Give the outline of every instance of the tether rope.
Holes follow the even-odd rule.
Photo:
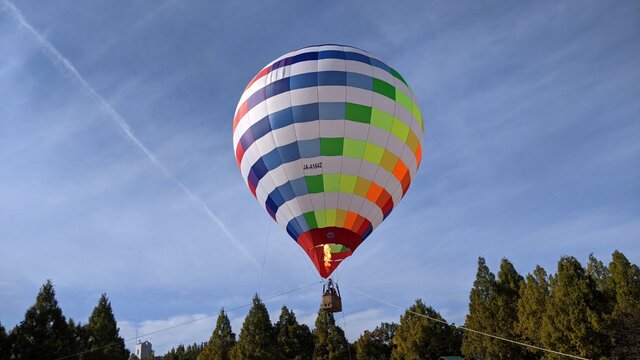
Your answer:
[[[529,344],[506,338],[492,334],[480,331],[463,326],[453,324],[441,319],[431,317],[427,315],[412,311],[379,298],[360,290],[347,285],[342,284],[342,286],[350,289],[381,303],[427,319],[436,322],[460,329],[461,330],[482,335],[507,342],[554,354],[581,360],[590,360],[586,358],[549,349]]]

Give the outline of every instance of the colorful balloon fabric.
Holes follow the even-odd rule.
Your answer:
[[[285,54],[262,69],[248,84],[238,103],[233,124],[233,144],[238,165],[245,181],[256,198],[274,220],[284,227],[289,234],[308,254],[321,276],[328,277],[390,213],[403,197],[416,173],[421,159],[424,125],[414,94],[400,74],[368,52],[350,46],[322,45],[308,47]]]

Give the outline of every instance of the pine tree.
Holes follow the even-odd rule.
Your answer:
[[[546,272],[542,267],[538,265],[532,274],[528,274],[520,289],[520,297],[517,304],[518,319],[515,329],[519,337],[526,343],[538,346],[541,346],[540,329],[542,325],[542,319],[541,315],[545,312],[549,294],[549,285]],[[530,354],[526,358],[536,359],[539,358],[539,351],[527,348]]]
[[[9,337],[5,329],[0,322],[0,359],[2,359],[9,358],[10,350],[10,346]]]
[[[448,324],[431,320],[417,314],[425,315],[431,318],[438,319],[446,322],[442,316],[432,308],[425,305],[421,299],[417,299],[415,304],[411,307],[401,316],[399,324],[393,340],[395,347],[392,352],[391,359],[435,359],[440,356],[453,355],[459,355],[461,343],[461,338],[459,334],[453,327]]]
[[[88,338],[88,348],[92,350],[85,358],[92,360],[115,360],[119,359],[126,360],[129,356],[129,352],[126,348],[123,338],[119,336],[119,329],[112,310],[111,304],[107,298],[106,294],[102,294],[97,305],[94,309],[85,328]]]
[[[383,323],[372,331],[365,330],[355,344],[356,359],[361,360],[384,360],[389,359],[394,348],[392,341],[397,330],[398,324],[394,323]]]
[[[222,308],[217,319],[216,325],[208,342],[202,351],[198,356],[198,360],[230,360],[230,353],[236,343],[236,338],[232,330],[229,318]]]
[[[606,278],[606,287],[609,291],[611,306],[612,310],[609,319],[608,333],[613,343],[612,356],[613,359],[625,359],[640,358],[640,270],[637,265],[631,264],[625,256],[620,251],[615,251],[612,255],[612,260],[609,265],[609,272]]]
[[[275,326],[276,336],[278,351],[283,359],[300,360],[308,359],[312,357],[314,346],[313,336],[307,325],[303,324],[299,324],[293,311],[288,310],[286,306],[283,306],[279,319]]]
[[[315,344],[313,360],[341,360],[349,357],[349,344],[342,329],[336,325],[333,313],[328,312],[320,309],[315,324],[315,328],[313,332]]]
[[[545,347],[559,351],[589,358],[597,359],[601,356],[605,355],[608,341],[607,337],[599,331],[598,324],[602,323],[601,315],[598,311],[597,297],[598,297],[596,284],[591,277],[587,275],[585,270],[575,258],[564,256],[558,263],[558,269],[556,275],[550,278],[551,290],[541,328],[541,336],[542,342]],[[559,358],[555,355],[544,355],[548,358]]]
[[[491,332],[494,315],[491,303],[492,295],[496,280],[494,275],[487,266],[484,258],[479,257],[478,262],[478,268],[475,281],[471,290],[470,295],[469,312],[466,317],[465,322],[465,327],[478,331]],[[474,357],[489,358],[487,351],[490,347],[488,338],[476,333],[466,332],[463,338],[461,350],[465,357]]]
[[[26,311],[24,320],[12,331],[12,359],[53,359],[73,354],[78,350],[73,338],[73,334],[57,302],[54,289],[51,281],[47,280],[40,290],[36,298],[36,303]]]
[[[276,359],[278,354],[275,344],[275,334],[273,326],[270,321],[269,315],[266,307],[256,293],[253,299],[253,305],[243,323],[238,342],[234,348],[233,354],[234,360]]]
[[[500,269],[497,275],[497,280],[494,286],[492,297],[490,301],[491,311],[494,315],[490,328],[492,334],[510,339],[517,339],[518,335],[516,331],[517,315],[517,306],[520,295],[519,293],[521,284],[523,279],[517,272],[512,263],[505,258],[503,258],[500,265]],[[488,337],[487,341],[491,346],[486,350],[491,357],[499,357],[513,359],[522,359],[528,355],[527,350],[519,345]]]

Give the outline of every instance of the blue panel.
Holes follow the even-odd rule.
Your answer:
[[[261,138],[270,132],[271,130],[270,124],[268,116],[266,116],[251,126],[250,129],[252,131],[253,135],[254,141]]]
[[[245,131],[245,132],[240,139],[240,142],[245,150],[248,149],[251,144],[253,144],[254,140],[254,138],[252,132],[253,131],[248,130],[250,131]]]
[[[318,59],[345,59],[346,57],[345,53],[344,51],[332,50],[328,50],[326,51],[320,51],[318,55]]]
[[[265,207],[270,216],[275,220],[276,218],[277,208],[278,208],[272,199],[270,197],[268,197],[265,203]]]
[[[324,120],[338,120],[345,119],[346,104],[343,102],[324,102],[319,104],[319,119]]]
[[[342,71],[323,71],[318,73],[318,86],[330,86],[332,85],[337,86],[346,86],[346,72]]]
[[[306,181],[304,177],[303,177],[295,179],[289,181],[297,197],[302,196],[308,194],[308,187]]]
[[[289,77],[288,77],[281,79],[274,82],[266,86],[266,97],[269,98],[276,95],[289,91]]]
[[[276,209],[284,204],[285,201],[282,195],[278,190],[278,188],[276,188],[269,194],[268,198],[272,200],[276,207]]]
[[[311,72],[313,73],[308,73],[297,75],[290,77],[290,90],[312,87],[317,86],[318,82],[318,77],[316,72]]]
[[[253,187],[255,189],[257,188],[259,180],[260,180],[256,175],[253,169],[251,169],[249,173],[248,180],[248,181]]]
[[[296,197],[296,195],[292,186],[290,183],[291,182],[287,182],[282,185],[278,187],[278,192],[282,195],[284,202],[286,202]]]
[[[273,130],[277,129],[293,124],[293,114],[290,107],[284,109],[280,111],[269,114],[270,125]]]
[[[267,99],[266,92],[266,88],[264,87],[258,90],[249,97],[248,102],[248,109],[252,108],[263,101]]]
[[[295,123],[301,123],[310,121],[314,121],[319,119],[319,109],[318,103],[312,103],[310,104],[301,105],[292,107],[293,119]]]
[[[351,72],[347,72],[347,86],[355,87],[371,91],[373,90],[373,79],[369,76],[357,73]]]
[[[264,176],[268,171],[268,170],[262,159],[263,158],[259,158],[254,164],[251,168],[251,169],[255,174],[258,179],[262,179]],[[257,188],[257,183],[256,186]]]
[[[277,148],[281,159],[282,163],[288,163],[300,159],[300,155],[298,147],[298,143],[294,141],[294,142]]]
[[[301,158],[311,158],[316,157],[321,155],[320,144],[320,138],[312,139],[300,141],[299,140],[298,145],[299,149]]]
[[[297,222],[291,221],[290,221],[286,228],[287,231],[292,238],[297,241],[298,236],[302,233]]]
[[[373,58],[371,58],[371,65],[377,67],[386,71],[393,75],[390,68],[385,64],[381,61],[377,59]]]
[[[368,56],[357,53],[351,52],[345,52],[345,56],[346,60],[349,60],[356,61],[364,63],[371,64],[370,59]]]
[[[282,164],[281,157],[280,159],[280,154],[277,148],[276,148],[269,152],[265,155],[263,155],[261,159],[265,165],[268,171],[270,171],[276,168]]]

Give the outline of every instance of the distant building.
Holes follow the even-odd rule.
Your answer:
[[[145,360],[153,356],[152,344],[148,341],[140,342],[140,341],[136,344],[135,353],[136,357],[141,360]]]

